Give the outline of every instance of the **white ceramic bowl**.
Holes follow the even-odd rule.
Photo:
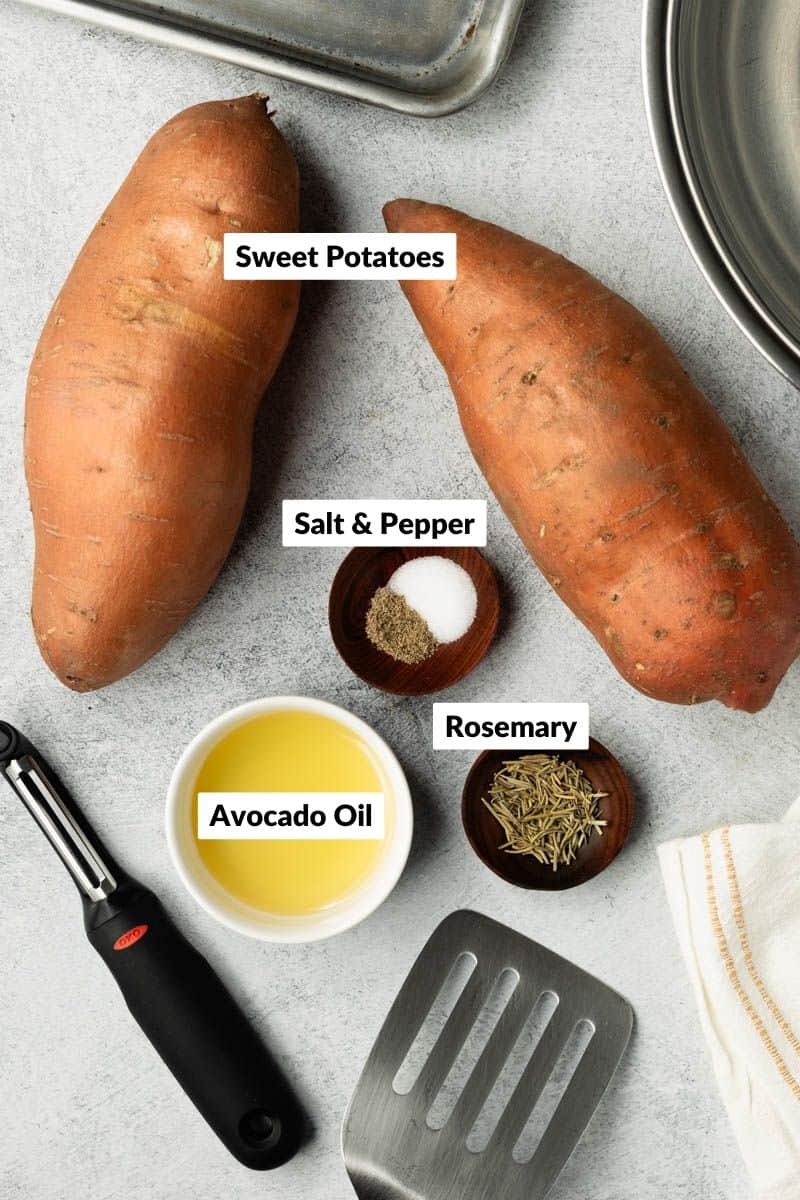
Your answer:
[[[176,766],[169,785],[166,807],[166,834],[169,851],[177,873],[190,894],[210,914],[225,925],[244,935],[272,942],[297,943],[323,939],[350,928],[371,914],[390,894],[404,869],[409,853],[413,828],[413,812],[408,784],[400,764],[389,746],[364,722],[337,705],[311,698],[284,696],[256,700],[227,711],[205,727],[186,748]],[[387,782],[387,791],[393,799],[394,815],[386,846],[372,873],[357,889],[330,907],[311,914],[295,915],[272,914],[245,904],[226,891],[203,864],[192,829],[192,804],[198,772],[215,744],[235,728],[258,716],[293,709],[329,717],[355,732],[377,757]]]

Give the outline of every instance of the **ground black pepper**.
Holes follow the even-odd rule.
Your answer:
[[[371,642],[378,648],[396,660],[412,665],[418,664],[431,656],[437,649],[438,643],[423,619],[407,602],[402,596],[382,587],[376,591],[371,601],[366,620],[366,632]]]

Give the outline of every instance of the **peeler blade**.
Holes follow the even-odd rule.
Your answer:
[[[413,966],[388,1015],[360,1077],[342,1128],[344,1162],[359,1200],[514,1200],[544,1200],[585,1130],[626,1049],[633,1026],[632,1008],[618,993],[550,950],[482,915],[462,910],[448,916],[436,929]]]

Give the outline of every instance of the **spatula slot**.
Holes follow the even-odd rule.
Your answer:
[[[531,1161],[552,1118],[596,1031],[594,1023],[588,1019],[580,1019],[573,1028],[538,1100],[532,1111],[512,1152],[512,1159],[519,1164],[524,1164]]]
[[[402,1096],[411,1092],[457,1004],[477,965],[477,957],[466,951],[458,955],[453,962],[449,972],[437,994],[393,1080],[392,1086],[395,1093]]]
[[[506,968],[496,978],[482,1007],[426,1117],[426,1124],[433,1130],[441,1130],[448,1120],[495,1028],[507,1006],[519,982],[520,975],[514,968]]]
[[[553,991],[547,990],[540,994],[525,1021],[513,1046],[466,1139],[467,1149],[474,1153],[481,1153],[488,1145],[502,1115],[559,1004],[559,998]]]

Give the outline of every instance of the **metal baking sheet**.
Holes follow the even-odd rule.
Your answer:
[[[688,242],[717,293],[761,351],[800,387],[800,65],[800,23],[795,0],[646,0],[644,30],[645,80],[653,138],[667,191]]]
[[[29,5],[87,20],[111,29],[202,53],[237,65],[415,115],[436,116],[456,111],[477,98],[494,79],[511,47],[525,0],[164,0],[160,3],[149,0],[22,0]]]

